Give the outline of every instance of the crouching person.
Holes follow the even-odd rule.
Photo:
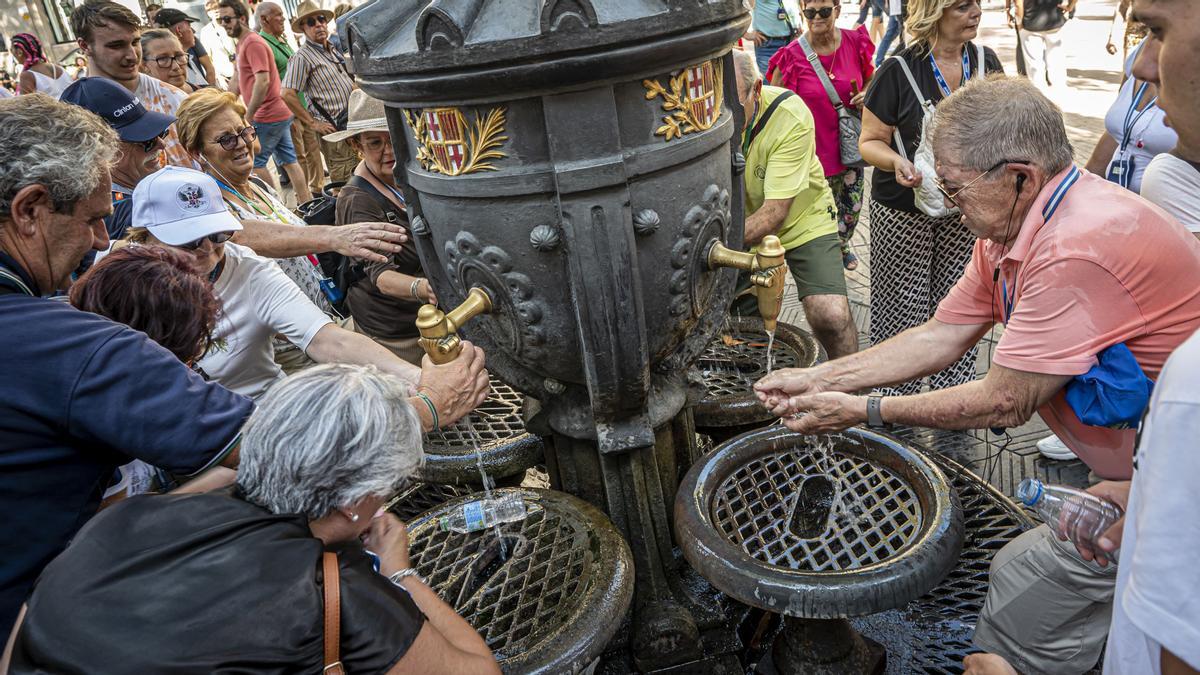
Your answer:
[[[476,631],[414,574],[409,564],[406,529],[392,514],[375,515],[422,461],[421,426],[402,382],[370,366],[326,365],[307,370],[282,381],[265,396],[245,426],[236,487],[227,491],[194,495],[145,495],[127,499],[96,516],[39,578],[11,644],[11,672],[208,673],[250,669],[278,673],[320,673],[327,664],[324,552],[336,554],[339,620],[338,660],[349,673],[499,673],[494,657]],[[379,572],[364,549],[364,545],[380,557]]]

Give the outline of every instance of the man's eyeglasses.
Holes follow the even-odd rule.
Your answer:
[[[222,16],[217,18],[217,21],[222,24],[234,23],[238,20],[236,16]]]
[[[319,25],[326,25],[328,21],[327,17],[323,15],[317,15],[319,16],[309,18],[305,21],[305,25],[310,28]]]
[[[934,182],[935,186],[948,201],[956,207],[961,208],[956,199],[959,195],[989,174],[1007,164],[1011,163],[1028,165],[1029,161],[1019,160],[1009,160],[1005,159],[998,162],[988,169],[956,190],[951,191],[952,186],[947,185],[939,178],[935,177]]]
[[[233,237],[233,232],[220,232],[211,234],[191,242],[176,246],[178,248],[190,251],[194,251],[200,248],[206,240],[211,242],[215,245],[223,244]]]
[[[169,129],[164,131],[157,136],[149,140],[141,142],[144,153],[149,153],[154,152],[158,145],[159,141],[165,139],[169,133]]]
[[[802,14],[806,19],[810,21],[814,19],[818,16],[823,19],[827,19],[832,16],[834,9],[833,7],[824,7],[819,9],[811,8],[803,9]]]
[[[145,62],[154,61],[158,67],[165,69],[171,67],[172,63],[185,68],[189,60],[187,54],[180,53],[172,56],[168,55],[159,56],[152,59],[148,58],[144,59]]]
[[[246,127],[237,133],[227,133],[212,141],[227,151],[232,151],[236,149],[240,141],[244,142],[247,148],[258,138],[254,127]]]

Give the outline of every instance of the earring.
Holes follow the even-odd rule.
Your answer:
[[[350,520],[353,522],[357,522],[358,521],[360,517],[358,513],[354,512],[352,512],[350,516]]]

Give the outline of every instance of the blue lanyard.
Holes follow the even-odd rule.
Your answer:
[[[1072,166],[1070,172],[1060,183],[1042,210],[1043,224],[1048,223],[1053,216],[1068,192],[1082,175],[1078,167]],[[1004,318],[1004,324],[1007,325],[1012,313],[1015,302],[1016,278],[1014,282],[1014,288],[1013,297],[1009,297],[1006,278],[1001,280],[1002,287]]]
[[[928,56],[932,67],[933,74],[938,86],[944,97],[950,96],[952,92],[943,75],[932,53]],[[971,68],[966,46],[964,44],[962,55],[962,67],[963,75],[961,84],[967,82],[971,76]]]
[[[1131,139],[1133,128],[1144,114],[1156,105],[1158,96],[1153,97],[1147,104],[1145,108],[1138,110],[1137,107],[1149,85],[1149,82],[1143,82],[1134,95],[1124,120],[1121,143],[1120,148],[1120,152],[1123,156],[1128,146]]]

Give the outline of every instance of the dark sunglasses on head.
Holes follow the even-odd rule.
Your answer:
[[[247,147],[250,147],[257,137],[256,130],[252,127],[246,127],[237,133],[227,133],[211,142],[218,144],[224,149],[228,151],[232,151],[238,147],[239,140],[243,141]]]
[[[810,8],[802,10],[803,16],[808,20],[812,20],[819,16],[821,19],[827,19],[832,16],[834,9],[833,7],[824,7],[820,9]]]
[[[211,234],[191,242],[179,245],[176,247],[186,250],[193,251],[198,249],[206,240],[211,242],[215,245],[222,244],[230,240],[233,234],[232,232],[220,232]]]
[[[306,27],[313,27],[317,25],[323,25],[327,24],[328,19],[323,15],[319,15],[316,17],[309,17],[305,22]]]
[[[159,141],[165,139],[169,133],[169,129],[164,131],[157,136],[149,140],[141,142],[144,152],[149,153],[153,152]]]

